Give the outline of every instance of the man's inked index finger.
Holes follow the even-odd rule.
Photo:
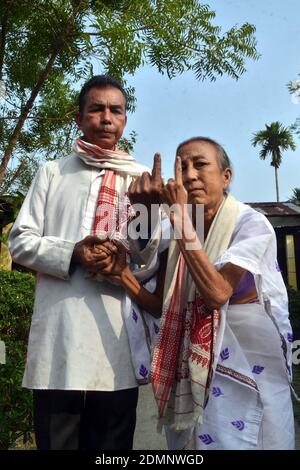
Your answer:
[[[182,168],[181,157],[177,155],[176,157],[175,166],[175,180],[179,185],[183,185],[182,172]]]
[[[154,158],[154,160],[152,172],[152,178],[155,180],[161,180],[161,157],[159,153],[155,153]]]

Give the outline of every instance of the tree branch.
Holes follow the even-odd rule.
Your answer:
[[[153,24],[152,26],[145,26],[138,28],[127,31],[126,32],[130,33],[134,33],[136,32],[150,30],[154,29],[154,28]],[[103,31],[95,32],[84,31],[83,33],[92,36],[103,36]]]
[[[10,180],[6,182],[6,183],[2,188],[0,194],[2,195],[6,193],[7,191],[13,184],[27,166],[27,162],[24,160],[23,160],[13,175],[10,179]]]
[[[3,76],[3,69],[5,53],[6,37],[7,16],[7,15],[5,13],[0,19],[1,23],[0,42],[0,80],[2,80]]]
[[[69,19],[67,22],[67,26],[58,39],[49,59],[36,84],[33,88],[29,98],[22,110],[22,112],[12,133],[8,146],[7,146],[3,155],[0,167],[0,185],[4,178],[4,175],[6,170],[21,131],[38,94],[42,88],[52,68],[57,57],[65,45],[65,41],[81,6],[82,0],[77,0],[73,5],[73,9]]]
[[[26,120],[31,120],[58,121],[65,121],[66,117],[67,117],[73,113],[75,111],[73,111],[68,113],[63,117],[59,117],[41,116],[27,116]],[[3,116],[5,117],[0,117],[0,123],[1,121],[2,120],[17,120],[21,118],[21,116]]]
[[[3,180],[5,172],[12,154],[13,150],[16,145],[19,136],[28,115],[33,105],[35,100],[52,68],[56,58],[62,47],[62,43],[59,43],[53,51],[49,59],[36,84],[33,88],[30,96],[27,102],[24,107],[16,125],[11,136],[9,143],[3,155],[0,167],[0,185]]]

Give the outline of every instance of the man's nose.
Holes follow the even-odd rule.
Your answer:
[[[111,123],[111,112],[109,108],[104,108],[103,112],[101,114],[101,121],[104,123]]]

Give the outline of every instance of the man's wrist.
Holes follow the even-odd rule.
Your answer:
[[[75,270],[77,265],[80,264],[80,253],[79,255],[80,249],[80,242],[77,242],[74,246],[74,247],[70,262],[69,272],[70,276],[74,271]]]

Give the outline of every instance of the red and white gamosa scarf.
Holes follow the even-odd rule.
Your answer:
[[[176,430],[188,429],[202,422],[202,415],[208,395],[215,359],[218,355],[219,341],[216,341],[217,332],[221,339],[224,328],[224,323],[219,310],[208,312],[188,270],[176,240],[170,242],[165,282],[163,308],[160,330],[154,351],[151,372],[151,379],[154,393],[158,406],[160,425],[167,424]],[[226,196],[213,221],[204,245],[205,252],[213,263],[226,251],[235,225],[238,212],[238,202],[230,195]]]

